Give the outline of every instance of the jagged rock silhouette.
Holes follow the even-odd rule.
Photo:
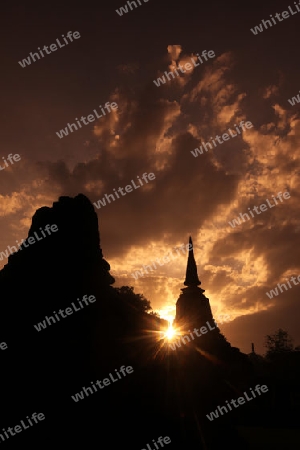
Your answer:
[[[143,377],[149,377],[145,368],[158,347],[155,333],[165,322],[147,314],[136,311],[120,297],[112,286],[114,279],[109,273],[110,265],[104,258],[101,250],[97,216],[91,203],[84,195],[80,194],[74,198],[62,197],[51,208],[43,207],[34,214],[28,236],[32,236],[48,224],[56,224],[59,231],[11,255],[0,273],[1,300],[0,315],[1,337],[8,345],[8,349],[1,353],[3,372],[2,396],[3,404],[1,421],[4,427],[17,422],[30,413],[31,409],[45,413],[48,419],[30,434],[22,436],[23,442],[38,442],[39,433],[45,434],[45,428],[54,426],[58,429],[47,445],[60,439],[66,443],[86,441],[86,431],[81,431],[83,422],[87,428],[91,428],[91,443],[94,438],[93,421],[98,422],[97,431],[99,435],[99,421],[103,423],[102,434],[112,421],[117,421],[125,436],[115,435],[114,439],[120,442],[130,436],[130,423],[123,418],[127,416],[128,404],[135,401],[137,410],[142,407]],[[93,398],[84,400],[81,405],[74,403],[70,396],[94,380],[103,378],[123,365],[131,365],[135,371],[112,389],[95,394]],[[97,302],[38,332],[34,325],[75,301],[82,298],[84,294],[96,296]],[[102,405],[96,417],[91,403]],[[7,445],[17,443],[11,438]],[[81,426],[73,428],[77,421]],[[19,408],[10,408],[13,403]],[[140,369],[139,378],[135,380]]]
[[[54,263],[57,267],[64,266],[65,271],[70,271],[75,274],[78,272],[87,272],[92,267],[97,267],[100,281],[105,284],[113,284],[114,279],[109,273],[110,265],[104,260],[100,244],[100,239],[98,227],[98,220],[92,204],[84,195],[80,194],[74,198],[66,197],[60,197],[58,202],[54,202],[53,208],[43,207],[37,210],[32,219],[32,223],[27,237],[34,236],[34,232],[41,233],[40,230],[44,228],[47,224],[56,224],[58,227],[58,232],[29,247],[10,256],[9,255],[8,264],[4,267],[3,274],[20,265],[24,265],[24,262],[30,259],[30,263],[35,269],[39,267],[39,260],[42,259],[43,263],[51,267]],[[43,254],[47,254],[47,258],[43,258]]]

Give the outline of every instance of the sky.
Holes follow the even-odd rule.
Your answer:
[[[102,250],[116,280],[115,286],[129,285],[149,299],[154,310],[170,320],[175,314],[175,307],[185,276],[187,252],[173,250],[185,244],[192,235],[199,276],[217,322],[226,316],[226,323],[220,324],[220,328],[232,345],[249,354],[253,341],[257,352],[264,353],[264,336],[284,327],[300,345],[299,312],[299,287],[295,285],[270,299],[265,293],[294,276],[300,275],[299,167],[300,117],[297,101],[293,106],[287,101],[300,93],[298,47],[300,12],[255,34],[250,30],[272,15],[297,8],[292,1],[269,1],[255,5],[237,1],[213,2],[150,0],[120,16],[115,10],[127,4],[123,0],[108,2],[29,4],[18,2],[3,7],[1,84],[2,88],[0,176],[0,253],[26,237],[36,208],[52,205],[61,195],[85,194],[93,203],[147,174],[154,173],[154,179],[97,209]],[[61,138],[56,134],[74,120],[100,111],[106,102],[115,103],[119,107]],[[24,67],[18,62],[44,47],[63,40],[69,31],[78,32],[80,37]],[[221,142],[194,158],[192,152],[203,143],[236,129],[241,121],[250,122],[251,127]],[[132,274],[171,252],[177,256],[136,280]],[[240,214],[266,203],[267,198],[272,206],[233,227],[229,224]],[[179,74],[159,86],[153,81],[176,68]],[[20,154],[21,160],[5,166],[4,159],[10,154]],[[290,197],[274,205],[273,197],[287,191]],[[204,50],[215,56],[195,65]],[[178,68],[191,64],[183,74]],[[2,258],[0,269],[8,262]]]

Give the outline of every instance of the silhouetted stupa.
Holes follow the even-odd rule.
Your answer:
[[[192,239],[190,236],[189,241],[190,247],[188,258],[186,273],[186,277],[184,283],[184,285],[188,287],[181,289],[182,293],[176,303],[176,315],[174,323],[175,326],[185,329],[189,329],[193,326],[199,327],[199,325],[204,325],[208,320],[213,327],[213,317],[208,298],[203,293],[206,291],[198,286],[202,284],[198,277],[197,268],[194,256],[193,249]]]
[[[194,256],[192,240],[190,236],[189,240],[190,246],[187,264],[186,275],[184,283],[185,287],[179,297],[176,304],[176,316],[174,322],[174,326],[182,335],[193,336],[189,338],[185,337],[189,344],[182,346],[186,349],[191,346],[196,346],[200,352],[205,352],[217,358],[219,362],[228,363],[232,366],[233,363],[237,363],[246,362],[247,357],[239,351],[237,347],[232,347],[220,330],[214,320],[210,305],[209,299],[204,294],[205,290],[200,287],[201,283],[198,276],[196,263]],[[198,330],[197,334],[194,329]]]

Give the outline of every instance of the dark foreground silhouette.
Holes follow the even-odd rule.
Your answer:
[[[275,382],[264,365],[232,348],[218,329],[172,351],[160,332],[166,328],[166,322],[139,310],[113,287],[114,279],[109,273],[110,267],[103,257],[100,245],[97,216],[90,201],[81,194],[74,198],[62,197],[49,208],[41,208],[34,215],[28,237],[47,225],[56,224],[58,231],[10,256],[7,264],[0,273],[1,305],[0,317],[1,333],[0,340],[7,342],[8,348],[0,352],[1,364],[1,412],[0,429],[13,428],[35,412],[45,414],[45,419],[14,435],[0,441],[4,448],[70,448],[117,448],[146,449],[157,450],[154,444],[161,435],[171,437],[167,449],[219,449],[225,445],[233,449],[250,448],[240,430],[241,426],[272,427],[277,420],[289,427],[299,420],[283,392],[281,400],[277,397],[275,410],[273,396]],[[270,392],[212,421],[205,416],[228,400],[238,397],[259,383],[270,386]],[[193,321],[201,328],[196,299],[189,311],[189,318],[185,325],[182,298],[190,298],[195,290],[190,279],[187,289],[180,298],[180,326],[188,328]],[[83,303],[82,299],[85,295],[97,298],[93,303]],[[66,311],[73,302],[72,313],[59,315],[60,310]],[[46,326],[38,331],[34,326],[44,321]],[[122,367],[133,367],[124,375]],[[281,401],[287,407],[283,414]],[[99,379],[102,389],[96,384]]]

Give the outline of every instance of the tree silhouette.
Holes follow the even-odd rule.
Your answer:
[[[160,318],[160,317],[159,313],[152,311],[151,310],[149,314],[152,316],[155,316],[156,318]]]
[[[134,287],[124,286],[123,286],[119,288],[115,288],[118,293],[122,298],[125,302],[129,303],[133,308],[140,312],[147,312],[151,310],[152,310],[152,308],[150,304],[150,301],[145,298],[143,294],[140,294],[134,293]]]
[[[289,336],[288,332],[280,328],[271,335],[266,335],[265,340],[265,346],[267,349],[266,355],[267,357],[279,354],[290,352],[294,350],[293,339]]]

